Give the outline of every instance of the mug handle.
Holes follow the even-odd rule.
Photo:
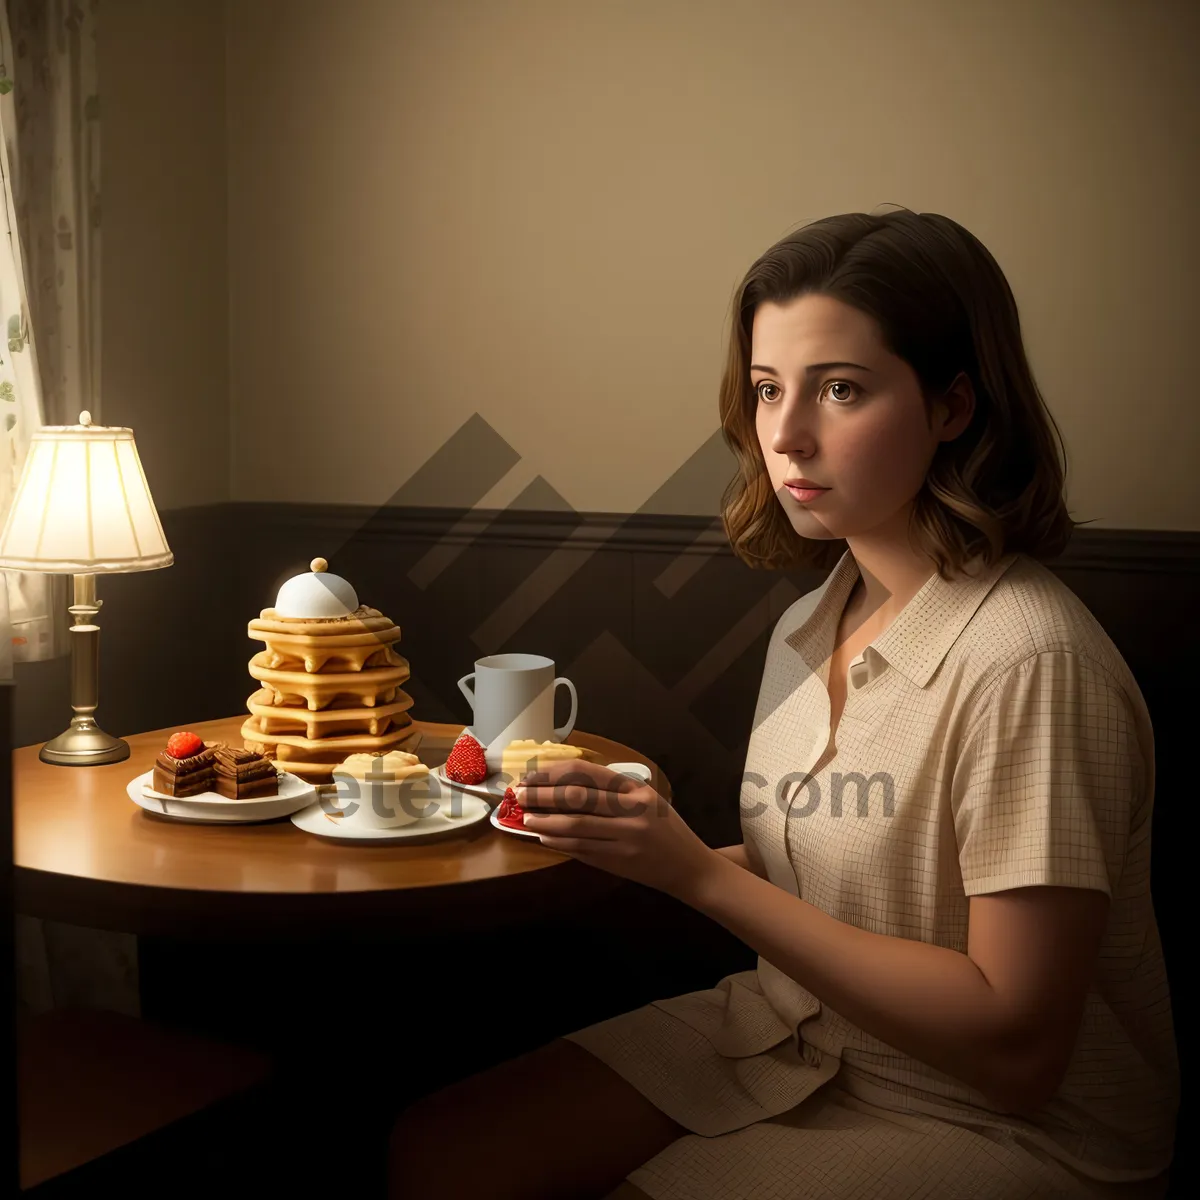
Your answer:
[[[641,783],[649,783],[652,777],[651,769],[645,763],[631,762],[616,762],[607,764],[609,770],[635,779]]]
[[[475,671],[462,677],[458,682],[458,687],[471,706],[472,717],[474,721],[475,697],[473,687],[468,687],[466,682],[475,680]]]
[[[577,694],[573,682],[564,677],[559,677],[554,680],[552,691],[556,694],[558,684],[565,684],[571,694],[571,707],[570,714],[564,726],[552,730],[556,741],[563,742],[571,733],[575,724],[577,713]]]

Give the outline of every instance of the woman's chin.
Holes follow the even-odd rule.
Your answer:
[[[793,528],[801,537],[811,540],[827,541],[844,538],[845,534],[838,531],[837,527],[830,522],[810,513],[800,512],[789,513],[789,519]]]

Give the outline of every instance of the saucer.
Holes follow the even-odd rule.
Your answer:
[[[315,786],[286,771],[278,777],[278,795],[240,799],[226,797],[212,790],[186,797],[167,796],[152,789],[153,773],[152,769],[127,783],[127,795],[140,807],[159,816],[199,823],[251,823],[268,821],[288,816],[313,802]]]
[[[379,828],[348,822],[341,816],[327,812],[319,799],[291,815],[292,823],[302,830],[318,836],[341,840],[362,840],[380,843],[397,843],[433,834],[451,832],[471,826],[486,817],[491,810],[488,804],[478,797],[460,792],[454,789],[445,800],[430,798],[430,803],[438,806],[438,811],[401,827]]]

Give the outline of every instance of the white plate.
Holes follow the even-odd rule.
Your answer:
[[[506,833],[527,838],[532,838],[536,840],[540,840],[539,834],[530,829],[507,826],[500,822],[498,818],[498,808],[491,810],[489,820],[491,825],[502,833]]]
[[[133,802],[149,812],[179,820],[203,823],[250,823],[267,821],[285,817],[312,803],[315,790],[314,786],[287,772],[280,774],[278,795],[243,799],[232,799],[210,791],[187,797],[173,797],[159,793],[152,788],[153,773],[152,769],[128,782],[127,793]]]
[[[432,769],[432,773],[442,783],[452,788],[497,801],[502,800],[509,783],[507,776],[500,773],[493,774],[479,784],[467,784],[450,779],[445,772],[445,762]],[[465,727],[454,741],[466,734],[476,739],[473,727]]]
[[[444,763],[433,769],[432,773],[442,783],[450,787],[476,796],[499,801],[503,799],[506,789],[511,784],[506,775],[497,773],[478,784],[468,784],[452,780],[445,774]]]
[[[651,776],[650,768],[640,763],[625,762],[608,764],[609,768],[619,773],[632,775],[643,783],[648,782]],[[491,813],[489,819],[492,826],[502,832],[529,838],[539,839],[539,834],[530,829],[507,826],[498,820],[498,805]]]
[[[328,809],[336,813],[336,793],[325,797],[325,805],[319,800],[292,814],[291,821],[300,829],[319,836],[342,840],[367,840],[375,842],[394,843],[434,834],[456,831],[475,824],[486,817],[491,807],[482,799],[453,788],[445,798],[430,797],[430,801],[439,805],[438,811],[404,826],[389,828],[375,828],[345,821],[343,817],[329,814]]]
[[[479,784],[467,784],[452,780],[445,773],[445,762],[432,769],[431,773],[442,783],[448,786],[498,801],[503,800],[507,788],[514,785],[515,781],[502,772],[494,773]],[[641,763],[622,762],[609,764],[610,769],[632,775],[644,782],[648,782],[650,777],[650,769]],[[468,726],[463,732],[474,736],[472,729]]]

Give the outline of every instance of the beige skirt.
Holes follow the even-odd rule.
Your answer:
[[[723,1130],[685,1134],[633,1172],[608,1200],[966,1200],[1069,1200],[1160,1200],[1166,1193],[1166,1180],[1117,1184],[1089,1180],[1012,1131],[884,1110],[847,1094],[837,1085],[837,1061],[828,1058],[817,1067],[806,1064],[793,1038],[751,1057],[731,1058],[718,1054],[702,1033],[651,1004],[566,1035],[618,1073],[653,1104],[690,1130]],[[788,1081],[807,1065],[814,1073],[814,1090],[799,1103],[780,1111]]]

